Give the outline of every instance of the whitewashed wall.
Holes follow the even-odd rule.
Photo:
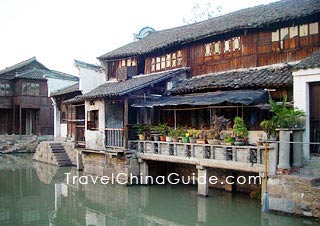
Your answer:
[[[105,148],[105,137],[104,133],[105,125],[105,101],[103,100],[94,100],[94,105],[90,105],[90,101],[85,101],[85,130],[86,148],[89,149],[104,150]],[[87,130],[87,112],[92,110],[99,110],[99,130],[97,131]]]
[[[309,94],[309,83],[315,82],[319,82],[320,80],[320,68],[316,68],[314,69],[300,70],[293,72],[293,85],[294,107],[302,110],[305,111],[306,115],[306,127],[303,136],[303,141],[305,142],[309,142],[310,140],[310,117]],[[308,145],[303,145],[303,151],[304,157],[307,161],[310,157],[310,150]]]
[[[79,87],[83,94],[84,94],[92,90],[102,84],[105,83],[106,79],[106,78],[105,74],[97,70],[79,67],[79,79],[80,77]]]
[[[48,80],[48,88],[49,96],[54,92],[59,91],[57,90],[62,89],[68,87],[77,83],[77,81],[64,80],[60,79],[51,78],[47,78]]]

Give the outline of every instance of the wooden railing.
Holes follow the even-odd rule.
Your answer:
[[[105,128],[105,135],[106,143],[106,147],[124,147],[124,128]]]

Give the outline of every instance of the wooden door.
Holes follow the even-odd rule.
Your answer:
[[[313,142],[320,142],[320,83],[311,83],[310,86],[310,141]],[[315,153],[320,154],[320,145],[311,145],[310,147],[311,153]]]

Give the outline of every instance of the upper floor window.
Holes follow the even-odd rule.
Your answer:
[[[87,111],[87,130],[99,130],[99,110],[90,110],[92,111]]]
[[[23,82],[22,85],[22,95],[27,95],[36,96],[40,95],[40,85],[37,83],[27,82]]]
[[[318,22],[315,23],[305,24],[297,26],[288,27],[277,29],[276,31],[272,32],[271,38],[272,42],[277,42],[279,47],[276,49],[290,49],[295,48],[298,46],[292,42],[293,43],[287,43],[289,42],[285,40],[301,37],[300,38],[306,37],[309,35],[318,34],[319,32],[319,27]]]
[[[0,96],[12,96],[12,88],[10,84],[6,83],[1,83],[0,86]]]
[[[234,37],[234,38],[222,41],[217,41],[209,43],[204,44],[204,53],[205,57],[210,57],[212,56],[221,54],[221,51],[225,52],[223,53],[228,53],[232,51],[235,52],[235,51],[239,51],[241,48],[241,41],[240,36],[238,37]]]
[[[137,62],[136,58],[130,58],[126,59],[123,59],[119,61],[118,68],[130,66],[137,66]]]
[[[182,51],[180,50],[175,52],[169,53],[164,55],[151,58],[151,72],[164,70],[177,67],[182,65]]]

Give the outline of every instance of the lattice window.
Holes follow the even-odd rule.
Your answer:
[[[209,43],[205,44],[205,56],[211,56],[212,54],[212,43]]]
[[[224,51],[225,53],[230,52],[230,40],[226,40],[225,42],[224,40]]]
[[[216,42],[213,43],[214,47],[214,54],[220,54],[220,41]]]
[[[232,44],[233,42],[233,51],[239,51],[240,49],[240,37],[234,37],[233,40]]]

